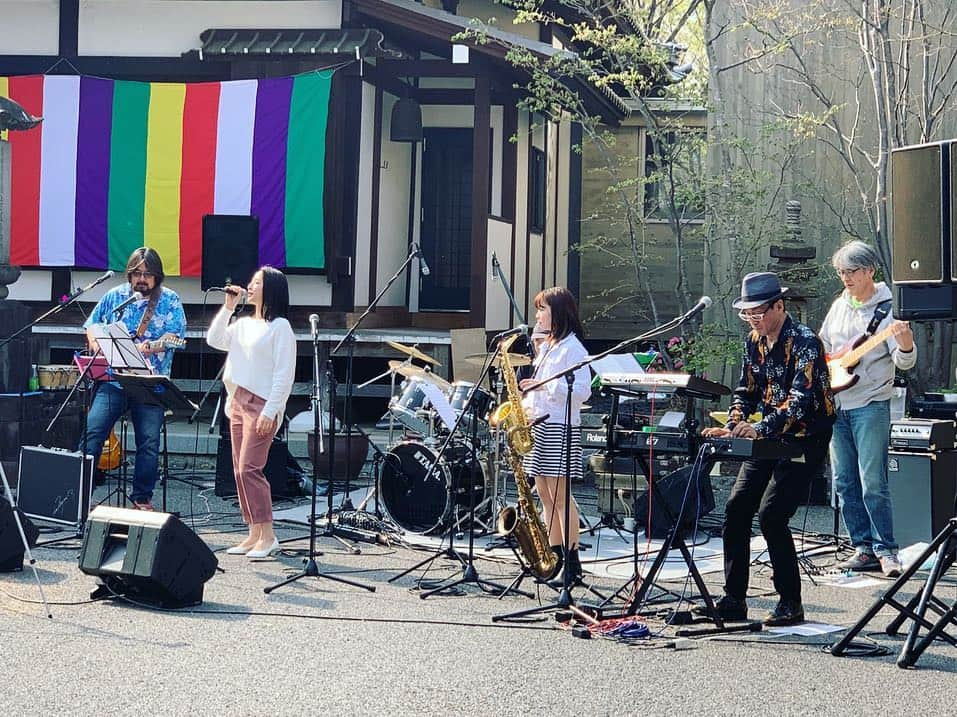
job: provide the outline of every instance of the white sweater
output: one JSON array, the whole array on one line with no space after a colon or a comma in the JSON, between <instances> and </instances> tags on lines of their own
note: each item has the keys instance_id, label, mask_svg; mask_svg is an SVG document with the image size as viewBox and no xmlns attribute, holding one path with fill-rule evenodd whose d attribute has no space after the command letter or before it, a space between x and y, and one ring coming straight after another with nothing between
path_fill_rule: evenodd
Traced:
<instances>
[{"instance_id":1,"label":"white sweater","mask_svg":"<svg viewBox=\"0 0 957 717\"><path fill-rule=\"evenodd\" d=\"M547 424L564 424L568 389L566 380L562 377L525 394L522 403L530 420L548 415ZM535 370L534 379L539 380L547 378L585 359L587 351L575 334L570 334L553 346L545 342L534 362ZM589 368L580 368L575 372L572 386L571 415L571 426L579 426L581 406L591 396L590 373Z\"/></svg>"},{"instance_id":2,"label":"white sweater","mask_svg":"<svg viewBox=\"0 0 957 717\"><path fill-rule=\"evenodd\" d=\"M894 338L890 337L879 346L864 355L854 373L861 378L854 386L836 395L839 409L850 410L865 406L874 401L888 400L893 394L893 383L895 368L906 371L916 364L916 347L911 352L903 352ZM860 307L852 307L847 289L834 301L824 321L819 335L828 353L835 352L851 343L863 334L871 320L878 304L892 298L891 292L884 282L877 282L875 294ZM894 320L892 314L888 313L878 327L878 332L884 329Z\"/></svg>"},{"instance_id":3,"label":"white sweater","mask_svg":"<svg viewBox=\"0 0 957 717\"><path fill-rule=\"evenodd\" d=\"M269 322L251 317L242 317L230 325L231 311L224 306L216 315L210 324L207 335L207 343L214 348L228 352L223 379L227 392L227 409L238 385L267 401L260 415L270 419L283 411L293 385L296 356L296 341L288 319L276 318Z\"/></svg>"}]
</instances>

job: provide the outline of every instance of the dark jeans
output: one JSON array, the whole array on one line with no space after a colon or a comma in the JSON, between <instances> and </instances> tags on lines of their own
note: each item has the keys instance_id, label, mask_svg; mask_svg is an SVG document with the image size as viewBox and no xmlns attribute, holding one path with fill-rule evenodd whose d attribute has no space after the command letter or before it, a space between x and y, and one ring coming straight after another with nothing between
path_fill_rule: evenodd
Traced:
<instances>
[{"instance_id":1,"label":"dark jeans","mask_svg":"<svg viewBox=\"0 0 957 717\"><path fill-rule=\"evenodd\" d=\"M135 467L130 497L134 502L146 502L150 500L158 475L160 437L164 420L164 409L158 406L145 404L130 399L122 388L115 383L103 382L98 383L92 405L87 416L86 435L81 440L81 446L85 453L98 459L111 429L122 414L129 410L133 425L136 445Z\"/></svg>"},{"instance_id":2,"label":"dark jeans","mask_svg":"<svg viewBox=\"0 0 957 717\"><path fill-rule=\"evenodd\" d=\"M751 460L743 462L727 503L723 542L725 573L725 594L742 601L746 596L749 579L751 526L754 516L758 515L761 531L767 542L769 558L773 569L773 585L782 600L801 601L801 585L797 558L789 523L798 508L808 497L811 479L821 471L827 454L830 434L823 434L803 439L804 463L787 460Z\"/></svg>"}]
</instances>

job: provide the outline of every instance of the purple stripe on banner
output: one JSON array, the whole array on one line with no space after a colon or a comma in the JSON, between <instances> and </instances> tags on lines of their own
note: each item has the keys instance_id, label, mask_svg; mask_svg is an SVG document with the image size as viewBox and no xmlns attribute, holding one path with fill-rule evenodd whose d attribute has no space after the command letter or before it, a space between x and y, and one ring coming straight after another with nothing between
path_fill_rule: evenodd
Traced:
<instances>
[{"instance_id":1,"label":"purple stripe on banner","mask_svg":"<svg viewBox=\"0 0 957 717\"><path fill-rule=\"evenodd\" d=\"M77 162L77 178L75 224L75 266L102 269L107 268L108 262L107 244L108 240L107 224L110 163L110 147L112 123L113 81L83 76L80 81Z\"/></svg>"},{"instance_id":2,"label":"purple stripe on banner","mask_svg":"<svg viewBox=\"0 0 957 717\"><path fill-rule=\"evenodd\" d=\"M288 127L293 81L292 77L260 80L257 93L253 142L251 213L259 217L259 262L283 268L286 263L285 240L285 195Z\"/></svg>"}]
</instances>

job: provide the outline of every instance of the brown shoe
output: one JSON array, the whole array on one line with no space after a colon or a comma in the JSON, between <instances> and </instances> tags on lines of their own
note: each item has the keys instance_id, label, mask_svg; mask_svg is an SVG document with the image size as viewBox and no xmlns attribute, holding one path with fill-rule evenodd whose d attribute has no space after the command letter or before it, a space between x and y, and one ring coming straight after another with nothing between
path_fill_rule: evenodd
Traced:
<instances>
[{"instance_id":1,"label":"brown shoe","mask_svg":"<svg viewBox=\"0 0 957 717\"><path fill-rule=\"evenodd\" d=\"M152 512L156 512L150 500L140 502L134 501L133 504L133 508L136 510L140 510Z\"/></svg>"}]
</instances>

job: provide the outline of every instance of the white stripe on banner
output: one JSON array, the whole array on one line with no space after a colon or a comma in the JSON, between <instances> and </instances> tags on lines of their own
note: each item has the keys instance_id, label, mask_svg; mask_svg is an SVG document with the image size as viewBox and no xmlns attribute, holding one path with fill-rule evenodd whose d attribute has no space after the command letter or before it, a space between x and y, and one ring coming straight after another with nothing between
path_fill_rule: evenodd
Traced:
<instances>
[{"instance_id":1,"label":"white stripe on banner","mask_svg":"<svg viewBox=\"0 0 957 717\"><path fill-rule=\"evenodd\" d=\"M253 135L258 84L256 80L222 82L218 115L214 201L214 214L249 215L251 206Z\"/></svg>"},{"instance_id":2,"label":"white stripe on banner","mask_svg":"<svg viewBox=\"0 0 957 717\"><path fill-rule=\"evenodd\" d=\"M39 260L41 265L60 266L72 266L74 261L76 176L80 77L76 76L45 76L43 86L43 129L41 137L41 162L39 228Z\"/></svg>"}]
</instances>

